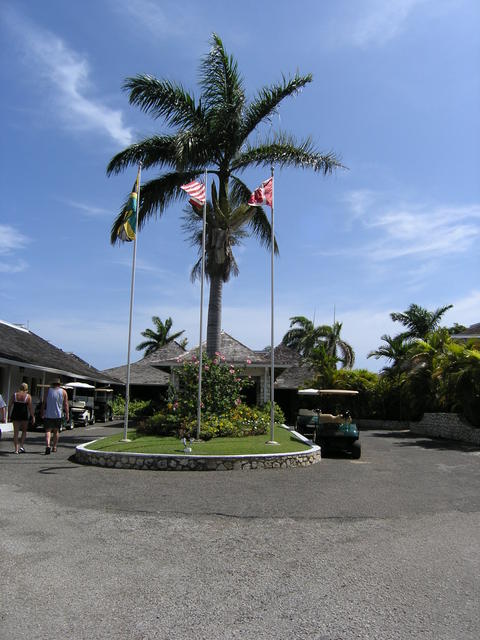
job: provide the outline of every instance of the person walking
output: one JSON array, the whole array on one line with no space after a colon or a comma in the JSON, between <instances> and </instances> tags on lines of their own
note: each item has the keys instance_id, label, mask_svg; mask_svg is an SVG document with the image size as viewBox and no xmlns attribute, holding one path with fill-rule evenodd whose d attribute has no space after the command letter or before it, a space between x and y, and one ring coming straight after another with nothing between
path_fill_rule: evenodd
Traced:
<instances>
[{"instance_id":1,"label":"person walking","mask_svg":"<svg viewBox=\"0 0 480 640\"><path fill-rule=\"evenodd\" d=\"M7 418L6 411L6 406L7 406L1 394L0 395L0 424L6 423L6 416ZM0 439L1 437L1 428L0 426Z\"/></svg>"},{"instance_id":2,"label":"person walking","mask_svg":"<svg viewBox=\"0 0 480 640\"><path fill-rule=\"evenodd\" d=\"M6 421L6 404L1 394L0 395L0 423L5 423Z\"/></svg>"},{"instance_id":3,"label":"person walking","mask_svg":"<svg viewBox=\"0 0 480 640\"><path fill-rule=\"evenodd\" d=\"M67 421L69 420L69 410L68 397L66 391L60 387L61 381L57 378L50 383L51 385L46 395L42 404L42 410L41 414L44 419L45 437L46 444L45 455L49 455L52 451L56 453L62 419L62 411ZM51 447L51 433L53 430L53 441Z\"/></svg>"},{"instance_id":4,"label":"person walking","mask_svg":"<svg viewBox=\"0 0 480 640\"><path fill-rule=\"evenodd\" d=\"M10 420L13 424L14 434L14 440L15 454L25 453L24 445L27 434L29 415L33 425L35 421L31 397L28 393L28 386L25 382L19 385L19 389L11 398L9 404L9 412ZM21 440L19 446L18 436L21 429Z\"/></svg>"}]
</instances>

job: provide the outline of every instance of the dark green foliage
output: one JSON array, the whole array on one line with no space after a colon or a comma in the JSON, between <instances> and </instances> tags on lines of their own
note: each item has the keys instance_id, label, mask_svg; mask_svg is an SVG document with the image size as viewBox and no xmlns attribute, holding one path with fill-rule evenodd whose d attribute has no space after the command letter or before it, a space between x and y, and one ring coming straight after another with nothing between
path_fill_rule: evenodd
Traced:
<instances>
[{"instance_id":1,"label":"dark green foliage","mask_svg":"<svg viewBox=\"0 0 480 640\"><path fill-rule=\"evenodd\" d=\"M339 361L342 367L351 369L355 360L354 351L350 344L341 338L342 323L336 321L332 326L324 325L315 327L313 322L303 316L295 316L290 318L290 328L281 340L283 344L297 351L303 356L312 360L314 365L326 368L334 361L334 368Z\"/></svg>"},{"instance_id":2,"label":"dark green foliage","mask_svg":"<svg viewBox=\"0 0 480 640\"><path fill-rule=\"evenodd\" d=\"M170 316L164 322L157 316L153 316L152 321L154 325L154 330L148 328L140 334L147 339L139 344L135 349L140 351L145 349L144 357L154 353L163 346L178 339L184 332L184 330L171 334L170 333L173 322ZM182 339L181 345L184 349L188 340Z\"/></svg>"}]
</instances>

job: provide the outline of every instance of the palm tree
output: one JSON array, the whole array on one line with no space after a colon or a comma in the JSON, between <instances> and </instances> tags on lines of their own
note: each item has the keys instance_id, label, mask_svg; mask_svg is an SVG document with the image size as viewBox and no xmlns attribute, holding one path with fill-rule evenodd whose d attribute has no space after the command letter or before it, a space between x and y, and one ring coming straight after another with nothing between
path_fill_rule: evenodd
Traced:
<instances>
[{"instance_id":1,"label":"palm tree","mask_svg":"<svg viewBox=\"0 0 480 640\"><path fill-rule=\"evenodd\" d=\"M313 356L317 362L324 349L326 355L341 363L342 368L352 368L355 359L355 355L352 347L340 337L342 323L338 322L334 322L333 326L327 325L315 327L313 322L303 316L295 316L290 318L290 328L283 337L282 343L297 351L303 356L308 358ZM323 347L320 352L316 351L319 347Z\"/></svg>"},{"instance_id":2,"label":"palm tree","mask_svg":"<svg viewBox=\"0 0 480 640\"><path fill-rule=\"evenodd\" d=\"M313 322L304 316L295 316L290 318L290 328L283 337L282 343L298 352L301 355L309 358L318 343L320 335Z\"/></svg>"},{"instance_id":3,"label":"palm tree","mask_svg":"<svg viewBox=\"0 0 480 640\"><path fill-rule=\"evenodd\" d=\"M385 344L379 346L379 348L370 352L367 357L376 357L374 359L385 358L391 363L389 367L385 367L382 371L385 373L397 373L406 368L406 365L412 345L411 341L405 338L403 334L393 337L386 334L381 336L381 340L383 340Z\"/></svg>"},{"instance_id":4,"label":"palm tree","mask_svg":"<svg viewBox=\"0 0 480 640\"><path fill-rule=\"evenodd\" d=\"M212 207L219 224L217 231L211 230L211 241L227 255L229 248L229 229L241 230L246 228L266 246L270 244L270 226L264 212L259 207L238 206L239 202L246 203L252 190L240 179L239 174L249 167L292 166L312 169L325 175L342 166L333 153L322 154L315 149L310 139L298 142L290 135L282 133L259 140L258 127L271 119L283 99L296 94L312 80L312 76L296 74L289 79L283 77L282 82L261 89L251 102L247 101L244 84L235 59L227 54L220 38L213 33L210 50L200 65L200 98L197 99L180 85L168 80L159 80L149 75L140 75L126 79L124 87L129 93L129 102L156 118L162 118L169 128L168 132L144 139L130 146L112 158L106 171L110 176L142 162L144 169L159 168L163 173L142 185L138 221L140 229L150 217L162 215L168 206L185 195L180 186L199 177L206 170L218 180L218 187L212 195ZM207 336L207 351L211 356L219 348L221 324L221 300L225 271L213 269L210 274L210 294ZM117 232L124 219L121 212L113 223L111 235L112 244L117 241ZM255 142L250 141L255 134Z\"/></svg>"},{"instance_id":5,"label":"palm tree","mask_svg":"<svg viewBox=\"0 0 480 640\"><path fill-rule=\"evenodd\" d=\"M263 210L256 212L255 229L246 229L252 208L245 204L245 199L232 192L229 196L229 208L226 215L219 209L216 185L212 183L211 192L212 198L211 202L207 202L206 211L205 274L210 283L210 290L207 331L207 353L211 356L220 349L216 333L220 331L223 285L233 276L238 276L239 270L233 251L234 247L240 244L245 237L253 234L257 235L262 245L271 245L271 229L270 224ZM199 256L191 272L192 281L201 276L202 252L203 209L192 203L184 211L182 227L189 237L191 245L197 247ZM275 252L278 253L278 248L275 240Z\"/></svg>"},{"instance_id":6,"label":"palm tree","mask_svg":"<svg viewBox=\"0 0 480 640\"><path fill-rule=\"evenodd\" d=\"M165 323L157 316L153 316L152 321L154 325L154 329L148 328L140 334L147 339L139 344L135 349L139 351L145 349L144 357L149 356L165 345L176 340L184 333L184 330L169 335L173 323L171 317L166 318ZM183 339L180 344L184 349L187 343L187 339Z\"/></svg>"},{"instance_id":7,"label":"palm tree","mask_svg":"<svg viewBox=\"0 0 480 640\"><path fill-rule=\"evenodd\" d=\"M324 325L317 328L320 339L325 343L326 351L328 355L337 359L341 364L341 368L352 369L355 359L355 354L351 345L341 338L341 331L343 324L335 321L332 325Z\"/></svg>"},{"instance_id":8,"label":"palm tree","mask_svg":"<svg viewBox=\"0 0 480 640\"><path fill-rule=\"evenodd\" d=\"M396 313L398 312L391 313L390 316L393 321L397 321L407 328L407 331L401 334L404 338L417 338L424 339L432 332L439 328L439 324L442 317L446 311L453 307L453 305L447 305L439 308L434 311L430 311L416 304L411 304L409 308L404 312Z\"/></svg>"}]
</instances>

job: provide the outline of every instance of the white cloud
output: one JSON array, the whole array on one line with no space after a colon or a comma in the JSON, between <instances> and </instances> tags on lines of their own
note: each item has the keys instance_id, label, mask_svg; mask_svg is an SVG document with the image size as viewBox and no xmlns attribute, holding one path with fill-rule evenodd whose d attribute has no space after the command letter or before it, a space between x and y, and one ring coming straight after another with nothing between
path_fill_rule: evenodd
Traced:
<instances>
[{"instance_id":1,"label":"white cloud","mask_svg":"<svg viewBox=\"0 0 480 640\"><path fill-rule=\"evenodd\" d=\"M30 239L13 227L9 225L0 224L0 255L1 259L0 266L0 273L17 273L25 271L28 266L26 261L15 256L16 252L25 248L30 243Z\"/></svg>"},{"instance_id":2,"label":"white cloud","mask_svg":"<svg viewBox=\"0 0 480 640\"><path fill-rule=\"evenodd\" d=\"M30 241L28 237L18 231L13 227L9 225L0 224L0 255L8 255L16 250L25 248Z\"/></svg>"},{"instance_id":3,"label":"white cloud","mask_svg":"<svg viewBox=\"0 0 480 640\"><path fill-rule=\"evenodd\" d=\"M13 10L3 12L5 20L17 39L18 45L23 48L25 55L25 62L31 74L42 79L42 91L48 86L50 90L49 95L57 109L56 117L60 117L66 127L75 130L103 132L120 145L125 146L132 142L132 130L124 125L122 112L106 106L100 98L90 97L91 87L88 59L72 49L57 35L26 20Z\"/></svg>"},{"instance_id":4,"label":"white cloud","mask_svg":"<svg viewBox=\"0 0 480 640\"><path fill-rule=\"evenodd\" d=\"M383 203L385 196L369 191L358 191L351 194L346 198L357 224L361 224L368 235L373 235L374 239L355 249L341 249L346 254L352 255L352 250L372 260L384 262L408 256L412 260L438 259L450 255L467 252L476 244L480 235L480 204L451 206L409 203L396 206Z\"/></svg>"},{"instance_id":5,"label":"white cloud","mask_svg":"<svg viewBox=\"0 0 480 640\"><path fill-rule=\"evenodd\" d=\"M413 12L420 4L424 4L425 0L386 0L374 0L369 2L366 11L363 6L361 14L352 26L351 37L352 44L356 46L362 47L372 44L383 44L393 39L405 28L407 20Z\"/></svg>"},{"instance_id":6,"label":"white cloud","mask_svg":"<svg viewBox=\"0 0 480 640\"><path fill-rule=\"evenodd\" d=\"M70 200L66 200L62 199L61 202L71 207L79 210L87 216L90 217L104 216L106 215L111 216L112 212L111 210L98 207Z\"/></svg>"},{"instance_id":7,"label":"white cloud","mask_svg":"<svg viewBox=\"0 0 480 640\"><path fill-rule=\"evenodd\" d=\"M465 296L454 301L453 304L453 308L447 312L444 317L444 324L448 325L456 322L465 326L469 326L476 323L480 322L480 290L473 290Z\"/></svg>"},{"instance_id":8,"label":"white cloud","mask_svg":"<svg viewBox=\"0 0 480 640\"><path fill-rule=\"evenodd\" d=\"M201 30L199 24L200 14L193 15L197 5L189 5L185 8L181 3L157 2L150 0L113 0L111 4L113 9L122 14L127 16L129 20L149 31L155 38L164 37L172 38Z\"/></svg>"},{"instance_id":9,"label":"white cloud","mask_svg":"<svg viewBox=\"0 0 480 640\"><path fill-rule=\"evenodd\" d=\"M459 0L362 0L362 1L342 3L342 9L339 13L339 17L331 21L325 35L325 40L331 47L346 46L362 48L382 46L400 36L409 27L409 23L424 6L429 10L423 13L429 21L436 15L454 11Z\"/></svg>"}]
</instances>

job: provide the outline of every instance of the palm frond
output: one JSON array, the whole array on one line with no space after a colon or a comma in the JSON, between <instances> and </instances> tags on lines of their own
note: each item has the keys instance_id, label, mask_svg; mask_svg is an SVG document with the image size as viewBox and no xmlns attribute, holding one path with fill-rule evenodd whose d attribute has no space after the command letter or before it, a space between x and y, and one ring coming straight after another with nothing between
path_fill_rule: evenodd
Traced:
<instances>
[{"instance_id":1,"label":"palm frond","mask_svg":"<svg viewBox=\"0 0 480 640\"><path fill-rule=\"evenodd\" d=\"M161 81L148 74L142 74L134 77L130 77L125 80L123 88L130 92L129 99L130 104L137 106L143 111L151 115L155 118L163 117L170 126L179 127L198 127L203 128L205 124L205 115L200 102L197 106L194 97L190 94L180 85L167 80Z\"/></svg>"},{"instance_id":2,"label":"palm frond","mask_svg":"<svg viewBox=\"0 0 480 640\"><path fill-rule=\"evenodd\" d=\"M153 166L173 166L172 157L174 156L177 144L174 136L153 136L131 145L114 156L110 161L107 167L107 175L117 174L129 167L138 165L141 161L144 168L149 168Z\"/></svg>"},{"instance_id":3,"label":"palm frond","mask_svg":"<svg viewBox=\"0 0 480 640\"><path fill-rule=\"evenodd\" d=\"M245 101L245 94L242 77L239 72L237 63L233 56L228 56L221 40L217 35L213 33L210 52L205 56L200 67L200 83L202 90L202 99L204 103L206 116L208 120L210 134L216 143L218 151L217 159L228 158L232 156L241 144L239 137Z\"/></svg>"},{"instance_id":4,"label":"palm frond","mask_svg":"<svg viewBox=\"0 0 480 640\"><path fill-rule=\"evenodd\" d=\"M258 93L257 97L249 104L245 111L241 133L242 140L246 140L249 135L255 130L260 123L271 118L277 111L278 106L284 98L297 94L304 86L312 81L313 77L309 74L302 76L297 73L293 78L287 79L283 75L283 82L267 87L262 88Z\"/></svg>"},{"instance_id":5,"label":"palm frond","mask_svg":"<svg viewBox=\"0 0 480 640\"><path fill-rule=\"evenodd\" d=\"M338 168L344 168L333 152L323 154L316 151L310 139L297 143L293 137L281 134L272 141L255 147L248 145L244 151L234 158L231 164L232 170L242 170L250 166L268 166L274 164L280 167L291 166L312 169L316 172L321 172L326 175Z\"/></svg>"}]
</instances>

